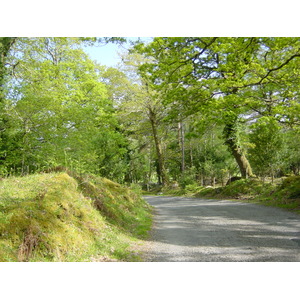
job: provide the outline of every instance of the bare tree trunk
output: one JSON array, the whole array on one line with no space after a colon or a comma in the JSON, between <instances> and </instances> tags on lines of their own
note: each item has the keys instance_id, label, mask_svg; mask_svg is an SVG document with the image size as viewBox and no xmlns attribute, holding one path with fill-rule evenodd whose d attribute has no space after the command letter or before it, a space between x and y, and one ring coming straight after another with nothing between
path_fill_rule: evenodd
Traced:
<instances>
[{"instance_id":1,"label":"bare tree trunk","mask_svg":"<svg viewBox=\"0 0 300 300\"><path fill-rule=\"evenodd\" d=\"M200 185L203 186L204 186L204 176L202 172L200 175Z\"/></svg>"},{"instance_id":2,"label":"bare tree trunk","mask_svg":"<svg viewBox=\"0 0 300 300\"><path fill-rule=\"evenodd\" d=\"M193 150L191 142L190 143L190 155L191 167L195 166L194 165L193 156Z\"/></svg>"},{"instance_id":3,"label":"bare tree trunk","mask_svg":"<svg viewBox=\"0 0 300 300\"><path fill-rule=\"evenodd\" d=\"M184 126L182 122L179 122L178 125L178 140L181 151L181 173L184 173L185 169L185 148L184 131Z\"/></svg>"},{"instance_id":4,"label":"bare tree trunk","mask_svg":"<svg viewBox=\"0 0 300 300\"><path fill-rule=\"evenodd\" d=\"M148 108L150 122L151 124L153 136L155 144L157 157L158 161L158 169L157 167L158 178L161 179L161 184L164 186L168 184L168 178L166 172L162 150L161 144L158 135L157 128L158 126L156 113L150 108Z\"/></svg>"},{"instance_id":5,"label":"bare tree trunk","mask_svg":"<svg viewBox=\"0 0 300 300\"><path fill-rule=\"evenodd\" d=\"M211 184L214 188L215 186L215 179L216 179L214 175L211 177Z\"/></svg>"},{"instance_id":6,"label":"bare tree trunk","mask_svg":"<svg viewBox=\"0 0 300 300\"><path fill-rule=\"evenodd\" d=\"M148 185L151 181L152 173L151 158L151 145L149 145L149 166L148 181Z\"/></svg>"}]
</instances>

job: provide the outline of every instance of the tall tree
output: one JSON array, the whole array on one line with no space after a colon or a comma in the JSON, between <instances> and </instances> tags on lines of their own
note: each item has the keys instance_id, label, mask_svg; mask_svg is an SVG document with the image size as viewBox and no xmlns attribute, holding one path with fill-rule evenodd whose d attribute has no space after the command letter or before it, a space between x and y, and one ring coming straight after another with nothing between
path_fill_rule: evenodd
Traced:
<instances>
[{"instance_id":1,"label":"tall tree","mask_svg":"<svg viewBox=\"0 0 300 300\"><path fill-rule=\"evenodd\" d=\"M18 59L19 63L15 71L15 80L11 82L7 98L9 102L8 109L11 119L11 125L18 136L19 148L9 153L10 164L16 166L23 173L28 171L56 165L63 165L83 171L88 170L95 173L100 173L104 171L106 165L112 162L116 158L111 154L123 155L116 150L123 145L122 139L116 131L118 125L114 115L114 108L108 97L105 85L100 82L100 68L90 60L80 47L81 43L80 39L74 38L30 38L28 39L20 39L14 50L19 53ZM110 155L103 155L103 152L110 152ZM18 158L13 154L19 152ZM111 151L111 147L117 151Z\"/></svg>"},{"instance_id":2,"label":"tall tree","mask_svg":"<svg viewBox=\"0 0 300 300\"><path fill-rule=\"evenodd\" d=\"M127 119L127 125L131 130L139 133L140 134L149 135L150 132L155 146L156 159L157 161L157 174L158 182L163 185L168 184L168 177L165 164L165 156L162 144L162 138L161 127L164 114L164 110L159 93L153 90L149 81L145 78L141 78L137 72L139 66L144 62L144 58L138 54L128 54L123 57L124 67L124 71L129 81L127 92L120 100L119 110L122 117L123 122Z\"/></svg>"},{"instance_id":3,"label":"tall tree","mask_svg":"<svg viewBox=\"0 0 300 300\"><path fill-rule=\"evenodd\" d=\"M272 112L282 122L291 122L295 124L299 121L294 112L299 110L298 91L294 88L299 82L299 74L300 42L299 38L179 38L155 38L153 42L146 46L140 45L136 47L138 51L153 58L154 62L142 65L141 71L147 78L151 74L152 81L158 90L164 90L165 103L171 105L173 110L176 111L177 103L181 103L186 115L201 111L208 116L218 117L225 124L224 138L239 167L243 177L252 176L252 170L244 150L239 142L236 130L241 119L250 114L257 112L263 115L270 106L268 100L260 96L263 90L271 90L279 100L273 102ZM288 91L287 86L293 89Z\"/></svg>"}]
</instances>

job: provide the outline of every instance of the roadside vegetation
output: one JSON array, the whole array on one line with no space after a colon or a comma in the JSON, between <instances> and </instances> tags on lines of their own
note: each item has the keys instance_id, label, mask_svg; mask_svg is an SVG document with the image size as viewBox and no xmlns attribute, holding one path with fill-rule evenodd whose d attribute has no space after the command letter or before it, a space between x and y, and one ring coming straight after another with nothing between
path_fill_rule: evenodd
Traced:
<instances>
[{"instance_id":1,"label":"roadside vegetation","mask_svg":"<svg viewBox=\"0 0 300 300\"><path fill-rule=\"evenodd\" d=\"M263 181L257 178L240 179L230 183L225 186L214 187L210 186L204 187L196 183L183 186L179 186L175 188L170 186L165 188L159 187L154 188L151 192L146 192L144 193L184 196L203 198L226 199L257 203L269 206L280 207L300 214L300 176L289 176L291 177L278 178L275 180L265 180Z\"/></svg>"},{"instance_id":2,"label":"roadside vegetation","mask_svg":"<svg viewBox=\"0 0 300 300\"><path fill-rule=\"evenodd\" d=\"M114 261L139 261L139 256L134 251L134 245L147 236L147 233L151 226L151 209L138 194L107 179L89 175L80 176L71 172L52 172L48 174L36 174L23 177L11 177L0 182L0 261Z\"/></svg>"}]
</instances>

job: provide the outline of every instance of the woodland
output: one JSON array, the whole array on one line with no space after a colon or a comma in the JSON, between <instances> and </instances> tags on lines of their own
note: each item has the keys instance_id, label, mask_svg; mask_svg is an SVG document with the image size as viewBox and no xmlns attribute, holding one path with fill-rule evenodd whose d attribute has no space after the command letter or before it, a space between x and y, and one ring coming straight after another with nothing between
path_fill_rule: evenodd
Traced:
<instances>
[{"instance_id":1,"label":"woodland","mask_svg":"<svg viewBox=\"0 0 300 300\"><path fill-rule=\"evenodd\" d=\"M86 45L100 46L109 43L125 43L125 38L86 38L52 37L24 38L0 37L0 177L20 176L44 172L52 168L64 167L79 174L87 173L108 178L126 185L140 184L147 190L158 184L162 186L176 186L199 185L224 186L231 177L236 176L244 178L257 177L263 180L273 180L281 176L299 175L300 169L300 88L300 38L289 37L157 37L146 43L139 41L133 43L129 51L122 54L122 63L114 68L99 64L91 59L84 49Z\"/></svg>"}]
</instances>

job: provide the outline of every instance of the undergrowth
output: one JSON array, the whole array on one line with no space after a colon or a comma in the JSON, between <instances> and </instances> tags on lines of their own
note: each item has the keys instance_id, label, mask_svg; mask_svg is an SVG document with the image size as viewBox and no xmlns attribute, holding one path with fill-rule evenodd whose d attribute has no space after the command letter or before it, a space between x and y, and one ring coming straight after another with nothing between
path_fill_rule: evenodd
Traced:
<instances>
[{"instance_id":1,"label":"undergrowth","mask_svg":"<svg viewBox=\"0 0 300 300\"><path fill-rule=\"evenodd\" d=\"M271 206L279 207L300 213L300 176L290 176L292 177L283 178L274 183L261 181L257 178L241 179L233 182L223 187L205 187L195 184L186 185L184 188L160 187L160 189L154 191L154 194L158 194L178 196L182 196L199 197L221 199L237 199L240 201L253 202Z\"/></svg>"},{"instance_id":2,"label":"undergrowth","mask_svg":"<svg viewBox=\"0 0 300 300\"><path fill-rule=\"evenodd\" d=\"M235 181L224 187L215 188L203 188L195 193L194 194L195 196L200 197L228 198L232 198L244 201L251 202L260 203L265 205L279 207L294 211L300 213L300 176L292 176L282 180L282 182L278 184L269 183L265 183L255 178L243 179Z\"/></svg>"},{"instance_id":3,"label":"undergrowth","mask_svg":"<svg viewBox=\"0 0 300 300\"><path fill-rule=\"evenodd\" d=\"M131 252L131 245L146 237L147 233L151 226L151 215L149 205L138 195L123 187L118 184L106 179L90 175L84 176L63 172L58 173L38 174L22 177L3 179L0 183L0 261L109 261L113 260L134 261L140 259Z\"/></svg>"}]
</instances>

